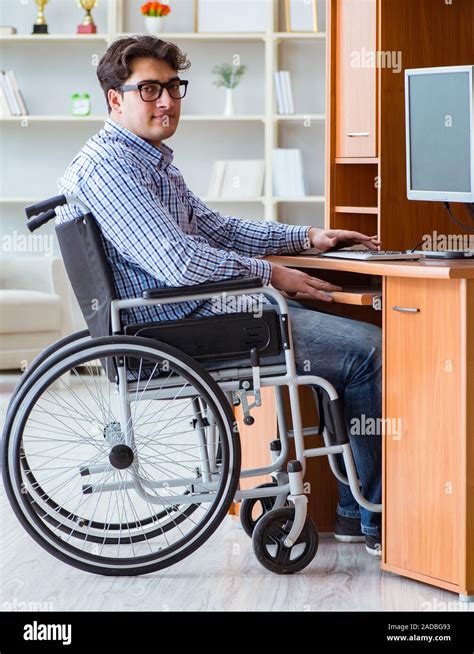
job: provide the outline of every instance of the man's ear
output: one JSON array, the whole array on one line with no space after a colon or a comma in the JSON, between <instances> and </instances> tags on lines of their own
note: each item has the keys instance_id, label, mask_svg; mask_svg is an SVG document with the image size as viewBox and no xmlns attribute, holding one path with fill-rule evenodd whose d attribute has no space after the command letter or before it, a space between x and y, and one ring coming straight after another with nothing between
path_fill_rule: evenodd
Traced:
<instances>
[{"instance_id":1,"label":"man's ear","mask_svg":"<svg viewBox=\"0 0 474 654\"><path fill-rule=\"evenodd\" d=\"M122 94L118 91L114 89L109 89L107 95L108 101L110 106L112 110L118 113L121 113L121 108L123 100Z\"/></svg>"}]
</instances>

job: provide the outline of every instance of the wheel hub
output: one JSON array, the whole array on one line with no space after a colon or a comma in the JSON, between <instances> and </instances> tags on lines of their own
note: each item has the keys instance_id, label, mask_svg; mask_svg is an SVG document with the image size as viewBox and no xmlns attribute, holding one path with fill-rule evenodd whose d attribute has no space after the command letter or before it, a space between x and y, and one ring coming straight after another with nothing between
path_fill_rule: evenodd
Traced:
<instances>
[{"instance_id":1,"label":"wheel hub","mask_svg":"<svg viewBox=\"0 0 474 654\"><path fill-rule=\"evenodd\" d=\"M103 429L103 436L112 446L121 443L123 440L121 427L119 422L109 422Z\"/></svg>"},{"instance_id":2,"label":"wheel hub","mask_svg":"<svg viewBox=\"0 0 474 654\"><path fill-rule=\"evenodd\" d=\"M109 460L112 466L118 469L126 469L132 464L134 459L134 455L132 449L128 446L124 444L118 444L113 447L110 452L109 456Z\"/></svg>"}]
</instances>

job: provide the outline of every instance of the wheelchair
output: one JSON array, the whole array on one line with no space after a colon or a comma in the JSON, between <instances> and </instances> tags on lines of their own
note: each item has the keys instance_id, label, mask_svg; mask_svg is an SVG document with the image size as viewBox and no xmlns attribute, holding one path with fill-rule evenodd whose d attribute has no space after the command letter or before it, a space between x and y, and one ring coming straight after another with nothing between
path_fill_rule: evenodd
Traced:
<instances>
[{"instance_id":1,"label":"wheelchair","mask_svg":"<svg viewBox=\"0 0 474 654\"><path fill-rule=\"evenodd\" d=\"M313 560L318 548L318 531L308 512L303 480L308 457L328 456L332 473L349 487L359 504L374 512L382 509L363 498L346 430L342 402L333 386L321 376L297 374L286 298L257 279L242 278L181 288L160 288L144 290L142 297L118 299L106 254L104 239L90 210L75 197L57 196L26 208L27 226L32 232L56 217L55 208L70 203L84 211L78 217L55 228L67 273L89 329L69 335L43 350L23 373L9 402L2 441L3 477L8 499L19 521L36 542L61 561L87 572L111 576L148 574L171 566L194 552L215 532L235 501L240 503L241 521L261 565L277 574L290 574L302 570ZM122 313L131 309L251 294L265 294L271 301L259 315L247 312L147 323L124 322ZM264 467L242 470L239 435L233 407L240 403L244 424L253 424L252 410L261 405L263 387L275 388L278 432L271 444L271 463ZM303 429L297 387L310 385L318 407L319 425ZM245 490L240 489L240 479L271 475L273 482ZM305 436L322 433L324 446L306 449ZM288 388L292 429L287 428L283 388ZM295 459L288 461L289 440L294 440ZM345 475L338 466L337 454L343 455Z\"/></svg>"}]
</instances>

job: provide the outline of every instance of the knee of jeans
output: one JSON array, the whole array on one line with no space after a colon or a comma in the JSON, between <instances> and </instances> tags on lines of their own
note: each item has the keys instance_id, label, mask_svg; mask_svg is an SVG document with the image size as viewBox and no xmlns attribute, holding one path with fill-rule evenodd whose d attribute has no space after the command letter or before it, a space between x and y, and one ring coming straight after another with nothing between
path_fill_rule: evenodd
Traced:
<instances>
[{"instance_id":1,"label":"knee of jeans","mask_svg":"<svg viewBox=\"0 0 474 654\"><path fill-rule=\"evenodd\" d=\"M364 360L372 362L373 367L377 368L381 367L382 361L382 332L381 328L375 325L370 325L371 329L367 330L365 337L361 342L361 348L360 353Z\"/></svg>"}]
</instances>

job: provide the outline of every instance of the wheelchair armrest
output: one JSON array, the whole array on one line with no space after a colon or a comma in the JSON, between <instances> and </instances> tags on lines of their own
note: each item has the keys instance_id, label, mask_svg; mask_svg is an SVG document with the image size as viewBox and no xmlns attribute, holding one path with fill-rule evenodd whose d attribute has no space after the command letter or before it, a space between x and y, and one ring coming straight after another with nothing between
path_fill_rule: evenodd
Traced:
<instances>
[{"instance_id":1,"label":"wheelchair armrest","mask_svg":"<svg viewBox=\"0 0 474 654\"><path fill-rule=\"evenodd\" d=\"M190 296L198 295L204 293L215 293L230 292L236 290L242 290L254 288L259 288L263 286L263 281L259 278L234 278L227 280L190 286L176 287L169 287L153 289L148 289L144 291L142 297L145 299L157 299L183 295Z\"/></svg>"}]
</instances>

